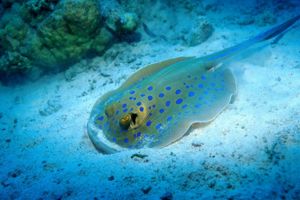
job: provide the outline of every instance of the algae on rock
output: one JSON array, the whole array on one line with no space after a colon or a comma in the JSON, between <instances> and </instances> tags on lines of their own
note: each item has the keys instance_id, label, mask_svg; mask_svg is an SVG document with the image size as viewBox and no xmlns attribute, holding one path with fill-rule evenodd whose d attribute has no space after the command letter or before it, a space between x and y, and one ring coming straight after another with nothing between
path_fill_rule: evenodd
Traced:
<instances>
[{"instance_id":1,"label":"algae on rock","mask_svg":"<svg viewBox=\"0 0 300 200\"><path fill-rule=\"evenodd\" d=\"M36 55L34 61L37 65L42 65L49 68L54 67L57 65L63 65L78 60L84 56L90 51L95 51L98 53L102 53L102 52L112 39L111 33L102 30L103 21L98 9L97 8L97 2L93 0L79 0L77 1L67 0L58 4L54 12L43 21L39 26L37 30L37 34L40 39L41 44L41 48L37 49ZM103 38L102 40L98 38Z\"/></svg>"},{"instance_id":2,"label":"algae on rock","mask_svg":"<svg viewBox=\"0 0 300 200\"><path fill-rule=\"evenodd\" d=\"M4 76L15 73L27 73L31 65L35 65L43 71L61 71L69 64L79 60L91 52L98 54L102 54L109 46L112 42L113 36L104 26L105 20L100 13L97 0L64 0L60 1L56 0L51 1L43 0L29 0L22 4L14 3L3 15L0 20L0 51L2 55L0 58L0 75ZM25 63L23 64L14 64L12 63Z\"/></svg>"}]
</instances>

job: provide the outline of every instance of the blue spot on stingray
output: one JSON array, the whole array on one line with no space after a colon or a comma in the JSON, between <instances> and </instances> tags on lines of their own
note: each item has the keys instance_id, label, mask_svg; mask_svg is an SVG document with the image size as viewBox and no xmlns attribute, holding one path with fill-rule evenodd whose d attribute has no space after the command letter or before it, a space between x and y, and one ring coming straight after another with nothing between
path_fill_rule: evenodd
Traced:
<instances>
[{"instance_id":1,"label":"blue spot on stingray","mask_svg":"<svg viewBox=\"0 0 300 200\"><path fill-rule=\"evenodd\" d=\"M159 96L160 98L164 97L164 93L160 93Z\"/></svg>"},{"instance_id":2,"label":"blue spot on stingray","mask_svg":"<svg viewBox=\"0 0 300 200\"><path fill-rule=\"evenodd\" d=\"M139 109L142 113L144 111L144 107L140 107Z\"/></svg>"},{"instance_id":3,"label":"blue spot on stingray","mask_svg":"<svg viewBox=\"0 0 300 200\"><path fill-rule=\"evenodd\" d=\"M137 102L136 105L139 106L141 105L141 102Z\"/></svg>"},{"instance_id":4,"label":"blue spot on stingray","mask_svg":"<svg viewBox=\"0 0 300 200\"><path fill-rule=\"evenodd\" d=\"M170 101L166 101L165 105L168 107L170 106L171 102Z\"/></svg>"},{"instance_id":5,"label":"blue spot on stingray","mask_svg":"<svg viewBox=\"0 0 300 200\"><path fill-rule=\"evenodd\" d=\"M176 94L180 94L181 92L180 88L179 90L178 88L175 92Z\"/></svg>"},{"instance_id":6,"label":"blue spot on stingray","mask_svg":"<svg viewBox=\"0 0 300 200\"><path fill-rule=\"evenodd\" d=\"M196 94L192 91L190 91L188 95L190 97L192 97Z\"/></svg>"},{"instance_id":7,"label":"blue spot on stingray","mask_svg":"<svg viewBox=\"0 0 300 200\"><path fill-rule=\"evenodd\" d=\"M142 97L143 97L146 95L144 94L139 95Z\"/></svg>"},{"instance_id":8,"label":"blue spot on stingray","mask_svg":"<svg viewBox=\"0 0 300 200\"><path fill-rule=\"evenodd\" d=\"M134 94L135 92L136 91L132 90L131 89L130 94Z\"/></svg>"},{"instance_id":9,"label":"blue spot on stingray","mask_svg":"<svg viewBox=\"0 0 300 200\"><path fill-rule=\"evenodd\" d=\"M176 100L176 104L181 104L183 100L184 99L180 98Z\"/></svg>"},{"instance_id":10,"label":"blue spot on stingray","mask_svg":"<svg viewBox=\"0 0 300 200\"><path fill-rule=\"evenodd\" d=\"M101 116L97 118L98 120L103 121L104 117L102 116Z\"/></svg>"},{"instance_id":11,"label":"blue spot on stingray","mask_svg":"<svg viewBox=\"0 0 300 200\"><path fill-rule=\"evenodd\" d=\"M122 108L125 108L127 105L128 104L124 104L123 103Z\"/></svg>"},{"instance_id":12,"label":"blue spot on stingray","mask_svg":"<svg viewBox=\"0 0 300 200\"><path fill-rule=\"evenodd\" d=\"M203 84L198 84L199 89L200 88L203 88Z\"/></svg>"},{"instance_id":13,"label":"blue spot on stingray","mask_svg":"<svg viewBox=\"0 0 300 200\"><path fill-rule=\"evenodd\" d=\"M148 97L149 102L150 101L154 98L150 95Z\"/></svg>"},{"instance_id":14,"label":"blue spot on stingray","mask_svg":"<svg viewBox=\"0 0 300 200\"><path fill-rule=\"evenodd\" d=\"M129 97L130 100L136 100L136 98L134 97Z\"/></svg>"},{"instance_id":15,"label":"blue spot on stingray","mask_svg":"<svg viewBox=\"0 0 300 200\"><path fill-rule=\"evenodd\" d=\"M153 88L154 87L150 86L148 88L149 91L153 90Z\"/></svg>"},{"instance_id":16,"label":"blue spot on stingray","mask_svg":"<svg viewBox=\"0 0 300 200\"><path fill-rule=\"evenodd\" d=\"M141 132L138 132L137 135L137 137L140 137L141 136Z\"/></svg>"},{"instance_id":17,"label":"blue spot on stingray","mask_svg":"<svg viewBox=\"0 0 300 200\"><path fill-rule=\"evenodd\" d=\"M206 77L203 75L201 75L201 79L204 80L206 80Z\"/></svg>"},{"instance_id":18,"label":"blue spot on stingray","mask_svg":"<svg viewBox=\"0 0 300 200\"><path fill-rule=\"evenodd\" d=\"M160 109L159 112L162 113L164 112L164 109Z\"/></svg>"},{"instance_id":19,"label":"blue spot on stingray","mask_svg":"<svg viewBox=\"0 0 300 200\"><path fill-rule=\"evenodd\" d=\"M158 130L160 129L162 125L161 124L157 124L156 127L157 131Z\"/></svg>"},{"instance_id":20,"label":"blue spot on stingray","mask_svg":"<svg viewBox=\"0 0 300 200\"><path fill-rule=\"evenodd\" d=\"M124 140L125 143L128 143L129 141L128 137L127 139L126 137Z\"/></svg>"},{"instance_id":21,"label":"blue spot on stingray","mask_svg":"<svg viewBox=\"0 0 300 200\"><path fill-rule=\"evenodd\" d=\"M172 87L168 86L167 85L166 90L171 90L171 88Z\"/></svg>"},{"instance_id":22,"label":"blue spot on stingray","mask_svg":"<svg viewBox=\"0 0 300 200\"><path fill-rule=\"evenodd\" d=\"M124 113L128 111L128 109L124 109L123 111Z\"/></svg>"},{"instance_id":23,"label":"blue spot on stingray","mask_svg":"<svg viewBox=\"0 0 300 200\"><path fill-rule=\"evenodd\" d=\"M150 118L153 114L151 113L149 113Z\"/></svg>"},{"instance_id":24,"label":"blue spot on stingray","mask_svg":"<svg viewBox=\"0 0 300 200\"><path fill-rule=\"evenodd\" d=\"M172 116L168 116L167 121L171 121L172 120Z\"/></svg>"},{"instance_id":25,"label":"blue spot on stingray","mask_svg":"<svg viewBox=\"0 0 300 200\"><path fill-rule=\"evenodd\" d=\"M187 107L187 104L186 104L181 107L184 109Z\"/></svg>"},{"instance_id":26,"label":"blue spot on stingray","mask_svg":"<svg viewBox=\"0 0 300 200\"><path fill-rule=\"evenodd\" d=\"M115 138L112 139L114 143L115 142L118 140Z\"/></svg>"},{"instance_id":27,"label":"blue spot on stingray","mask_svg":"<svg viewBox=\"0 0 300 200\"><path fill-rule=\"evenodd\" d=\"M152 121L150 120L146 122L146 126L148 126L149 127L152 123Z\"/></svg>"}]
</instances>

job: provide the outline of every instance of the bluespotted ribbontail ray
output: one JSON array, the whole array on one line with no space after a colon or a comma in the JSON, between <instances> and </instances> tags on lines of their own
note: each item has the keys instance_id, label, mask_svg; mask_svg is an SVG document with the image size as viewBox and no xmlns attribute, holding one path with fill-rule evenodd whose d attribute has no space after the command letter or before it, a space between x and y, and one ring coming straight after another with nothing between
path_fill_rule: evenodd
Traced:
<instances>
[{"instance_id":1,"label":"bluespotted ribbontail ray","mask_svg":"<svg viewBox=\"0 0 300 200\"><path fill-rule=\"evenodd\" d=\"M90 116L88 124L88 133L90 138L97 149L103 152L110 153L130 148L137 149L147 147L164 147L176 141L182 137L193 123L206 123L212 121L219 113L223 111L230 102L236 91L236 85L234 77L230 69L226 67L223 63L241 52L258 43L279 37L300 18L300 15L283 23L244 42L216 53L202 57L183 57L171 59L147 66L134 74L122 85L117 89L108 93L103 96L95 103Z\"/></svg>"}]
</instances>

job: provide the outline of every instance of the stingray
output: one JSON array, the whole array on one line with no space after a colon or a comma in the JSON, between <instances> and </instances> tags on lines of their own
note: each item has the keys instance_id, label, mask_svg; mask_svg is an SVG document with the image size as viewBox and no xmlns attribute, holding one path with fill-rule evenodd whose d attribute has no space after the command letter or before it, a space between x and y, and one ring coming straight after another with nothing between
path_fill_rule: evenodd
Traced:
<instances>
[{"instance_id":1,"label":"stingray","mask_svg":"<svg viewBox=\"0 0 300 200\"><path fill-rule=\"evenodd\" d=\"M241 52L258 43L272 39L277 39L300 18L299 15L252 38L235 46L223 50L204 57L182 57L166 60L143 68L135 73L117 89L108 93L101 97L95 104L92 110L88 123L88 134L92 142L97 149L102 152L111 153L127 149L154 148L164 147L182 138L190 127L195 123L206 123L210 122L218 116L228 105L236 93L236 81L230 69L224 63Z\"/></svg>"}]
</instances>

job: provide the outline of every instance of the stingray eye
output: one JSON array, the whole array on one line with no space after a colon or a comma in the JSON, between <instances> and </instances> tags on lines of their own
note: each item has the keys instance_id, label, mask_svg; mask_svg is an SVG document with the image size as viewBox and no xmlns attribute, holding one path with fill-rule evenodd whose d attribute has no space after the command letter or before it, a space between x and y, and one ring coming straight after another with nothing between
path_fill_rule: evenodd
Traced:
<instances>
[{"instance_id":1,"label":"stingray eye","mask_svg":"<svg viewBox=\"0 0 300 200\"><path fill-rule=\"evenodd\" d=\"M131 118L131 114L126 114L125 116L120 119L119 124L122 129L127 130L129 129L132 119Z\"/></svg>"},{"instance_id":2,"label":"stingray eye","mask_svg":"<svg viewBox=\"0 0 300 200\"><path fill-rule=\"evenodd\" d=\"M137 125L137 119L138 115L135 113L131 113L127 114L123 117L120 119L119 123L121 128L125 130L128 130L130 128L135 128Z\"/></svg>"}]
</instances>

